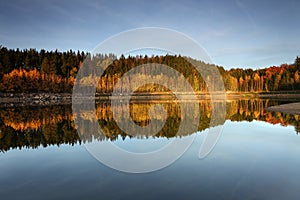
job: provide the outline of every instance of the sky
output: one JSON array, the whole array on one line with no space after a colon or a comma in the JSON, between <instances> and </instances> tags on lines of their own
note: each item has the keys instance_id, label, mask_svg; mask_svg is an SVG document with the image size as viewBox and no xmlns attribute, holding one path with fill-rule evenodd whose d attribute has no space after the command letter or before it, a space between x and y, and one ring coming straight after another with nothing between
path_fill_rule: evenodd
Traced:
<instances>
[{"instance_id":1,"label":"sky","mask_svg":"<svg viewBox=\"0 0 300 200\"><path fill-rule=\"evenodd\" d=\"M227 69L232 68L262 68L285 63L293 63L297 55L300 55L300 14L299 10L300 1L296 0L186 0L179 1L175 0L148 1L140 0L127 1L101 0L0 0L0 45L10 48L26 49L30 48L65 51L70 49L91 52L99 43L112 36L131 29L147 27L158 27L172 29L180 32L193 39L204 48L215 64L223 66Z\"/></svg>"}]
</instances>

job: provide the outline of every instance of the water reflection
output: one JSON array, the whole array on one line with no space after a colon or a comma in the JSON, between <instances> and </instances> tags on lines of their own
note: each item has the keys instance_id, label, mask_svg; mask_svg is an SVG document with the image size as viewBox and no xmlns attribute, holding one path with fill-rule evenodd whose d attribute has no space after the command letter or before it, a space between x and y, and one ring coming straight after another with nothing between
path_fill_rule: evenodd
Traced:
<instances>
[{"instance_id":1,"label":"water reflection","mask_svg":"<svg viewBox=\"0 0 300 200\"><path fill-rule=\"evenodd\" d=\"M95 116L84 113L73 117L71 105L35 107L2 107L0 113L0 150L4 152L16 148L36 148L40 146L46 147L50 145L55 145L68 144L73 145L77 143L93 141L91 139L104 140L110 140L114 141L118 138L134 137L138 138L157 137L165 137L170 138L176 136L180 121L184 118L190 121L196 126L198 131L202 131L210 127L212 106L210 101L203 100L199 102L200 113L192 110L189 111L189 115L181 115L181 111L178 102L157 101L149 102L132 102L130 105L130 116L135 123L140 126L147 126L150 122L149 112L152 106L157 103L161 104L167 112L167 117L166 122L162 129L154 136L146 135L142 133L136 133L134 129L129 130L134 134L128 135L117 126L116 121L122 119L122 115L113 117L111 106L109 102L99 102L96 106L96 115L97 119L95 122ZM280 104L279 100L268 100L253 99L249 100L232 100L226 102L227 113L225 119L233 121L264 121L273 124L280 124L283 126L293 125L296 133L300 133L300 124L298 115L285 114L277 112L270 112L264 111L264 108L271 106ZM89 133L79 137L74 122L75 118L80 118L84 125L79 127L82 129L88 128L85 126L93 126L99 122L104 134ZM151 123L158 124L163 118L163 113L156 113ZM184 135L189 135L194 133L190 127L185 127ZM121 102L116 108L120 110L124 109L124 105ZM200 122L194 119L200 119ZM84 133L84 130L79 131Z\"/></svg>"}]
</instances>

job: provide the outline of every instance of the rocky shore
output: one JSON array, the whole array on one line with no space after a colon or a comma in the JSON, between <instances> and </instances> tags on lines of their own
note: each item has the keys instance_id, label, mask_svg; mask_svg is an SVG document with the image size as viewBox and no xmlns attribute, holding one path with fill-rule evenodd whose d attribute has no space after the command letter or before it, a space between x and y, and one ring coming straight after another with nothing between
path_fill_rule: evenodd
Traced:
<instances>
[{"instance_id":1,"label":"rocky shore","mask_svg":"<svg viewBox=\"0 0 300 200\"><path fill-rule=\"evenodd\" d=\"M15 106L32 106L36 105L40 106L47 105L64 105L72 103L72 93L0 93L0 106L10 107ZM294 99L300 102L300 93L251 93L226 92L226 100L247 99L255 98L268 99ZM139 101L144 100L144 101L159 100L173 100L175 97L173 93L155 92L157 93L135 93L132 97L131 95L131 100L135 100ZM106 101L113 97L109 94L98 93L93 95L87 96L78 96L83 101L92 98L96 98L96 101ZM198 100L208 100L212 97L207 93L196 93ZM192 94L188 93L176 93L184 99L189 100ZM220 93L214 93L214 98L218 100L218 96L225 98ZM115 97L120 99L129 97L125 94L120 94L119 96Z\"/></svg>"},{"instance_id":2,"label":"rocky shore","mask_svg":"<svg viewBox=\"0 0 300 200\"><path fill-rule=\"evenodd\" d=\"M66 93L54 93L56 94L48 93L4 93L0 94L0 106L14 106L41 105L39 106L46 105L56 105L67 104L71 104L72 100L72 94Z\"/></svg>"}]
</instances>

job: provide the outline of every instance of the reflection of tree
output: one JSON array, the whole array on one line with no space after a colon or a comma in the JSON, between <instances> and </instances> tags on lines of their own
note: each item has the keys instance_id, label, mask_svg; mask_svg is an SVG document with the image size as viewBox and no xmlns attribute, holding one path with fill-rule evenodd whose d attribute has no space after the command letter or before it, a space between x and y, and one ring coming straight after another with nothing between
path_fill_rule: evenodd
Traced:
<instances>
[{"instance_id":1,"label":"reflection of tree","mask_svg":"<svg viewBox=\"0 0 300 200\"><path fill-rule=\"evenodd\" d=\"M36 148L42 145L45 147L51 145L69 144L73 145L79 141L80 143L80 139L75 128L73 120L71 114L71 107L55 106L57 107L32 107L28 108L24 107L14 108L5 108L0 111L0 150L6 151L12 148Z\"/></svg>"},{"instance_id":2,"label":"reflection of tree","mask_svg":"<svg viewBox=\"0 0 300 200\"><path fill-rule=\"evenodd\" d=\"M299 134L300 132L300 122L297 120L295 124L294 123L296 134Z\"/></svg>"},{"instance_id":3,"label":"reflection of tree","mask_svg":"<svg viewBox=\"0 0 300 200\"><path fill-rule=\"evenodd\" d=\"M96 107L96 118L92 113L84 113L80 114L75 117L80 124L79 136L75 127L74 118L72 114L71 106L26 107L8 108L2 108L0 112L0 151L6 151L13 148L36 148L40 146L67 144L73 145L78 142L91 142L93 138L99 140L115 140L119 137L124 138L133 136L128 135L119 128L116 121L121 120L127 120L121 115L113 116L111 105L109 102L100 102ZM136 125L146 126L151 122L154 126L163 120L163 116L157 112L151 120L149 115L149 111L154 104L158 103L162 105L166 111L167 116L166 121L162 129L154 136L143 133L136 133L134 128L129 129L134 135L134 137L142 138L153 137L175 137L179 127L180 123L183 119L190 121L193 125L198 126L197 130L201 131L221 123L217 118L211 121L212 115L212 105L210 101L202 100L199 103L199 113L193 109L189 110L185 116L181 111L180 103L169 103L165 101L141 102L132 102L130 105L130 116ZM264 121L274 124L280 124L284 126L291 125L295 126L296 133L300 133L300 127L299 116L295 115L264 111L264 108L274 105L278 105L278 101L251 99L253 100L234 100L226 102L226 119L233 121L251 121L255 120ZM195 133L188 126L184 128L183 136ZM124 104L121 103L116 105L116 110L121 111L125 109ZM102 132L92 132L88 130L96 130L97 125L100 125ZM221 105L214 104L216 109ZM195 120L200 117L199 123Z\"/></svg>"},{"instance_id":4,"label":"reflection of tree","mask_svg":"<svg viewBox=\"0 0 300 200\"><path fill-rule=\"evenodd\" d=\"M71 106L49 106L47 107L24 107L8 108L2 109L0 113L0 117L6 125L18 130L22 131L30 129L38 130L41 126L51 124L56 124L63 120L72 120L71 111Z\"/></svg>"}]
</instances>

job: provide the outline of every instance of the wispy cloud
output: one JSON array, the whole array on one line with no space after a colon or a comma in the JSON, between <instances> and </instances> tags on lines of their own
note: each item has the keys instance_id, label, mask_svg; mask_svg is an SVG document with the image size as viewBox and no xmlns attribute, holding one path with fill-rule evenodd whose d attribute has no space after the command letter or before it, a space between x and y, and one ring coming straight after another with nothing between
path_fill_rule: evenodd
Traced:
<instances>
[{"instance_id":1,"label":"wispy cloud","mask_svg":"<svg viewBox=\"0 0 300 200\"><path fill-rule=\"evenodd\" d=\"M300 32L300 27L297 26L300 14L297 10L300 6L300 1L284 1L274 0L260 1L230 0L226 1L216 0L192 0L182 1L178 0L170 1L166 0L153 2L136 0L127 2L119 0L114 1L100 0L74 0L70 1L52 0L45 1L35 0L10 0L0 2L1 11L0 16L0 42L14 48L19 46L21 48L34 47L66 49L70 48L81 49L89 49L110 36L129 29L143 27L162 27L174 29L191 37L201 44L216 61L226 66L234 66L242 64L246 66L252 65L254 61L261 62L261 66L267 64L268 57L271 65L276 57L284 60L282 55L290 59L298 53L300 44L299 36Z\"/></svg>"},{"instance_id":2,"label":"wispy cloud","mask_svg":"<svg viewBox=\"0 0 300 200\"><path fill-rule=\"evenodd\" d=\"M50 4L48 8L53 11L57 14L61 16L63 18L65 18L75 20L78 22L82 23L86 22L85 18L83 17L78 16L78 13L77 15L75 10L75 12L65 8L62 6L57 5L53 4L51 6Z\"/></svg>"}]
</instances>

